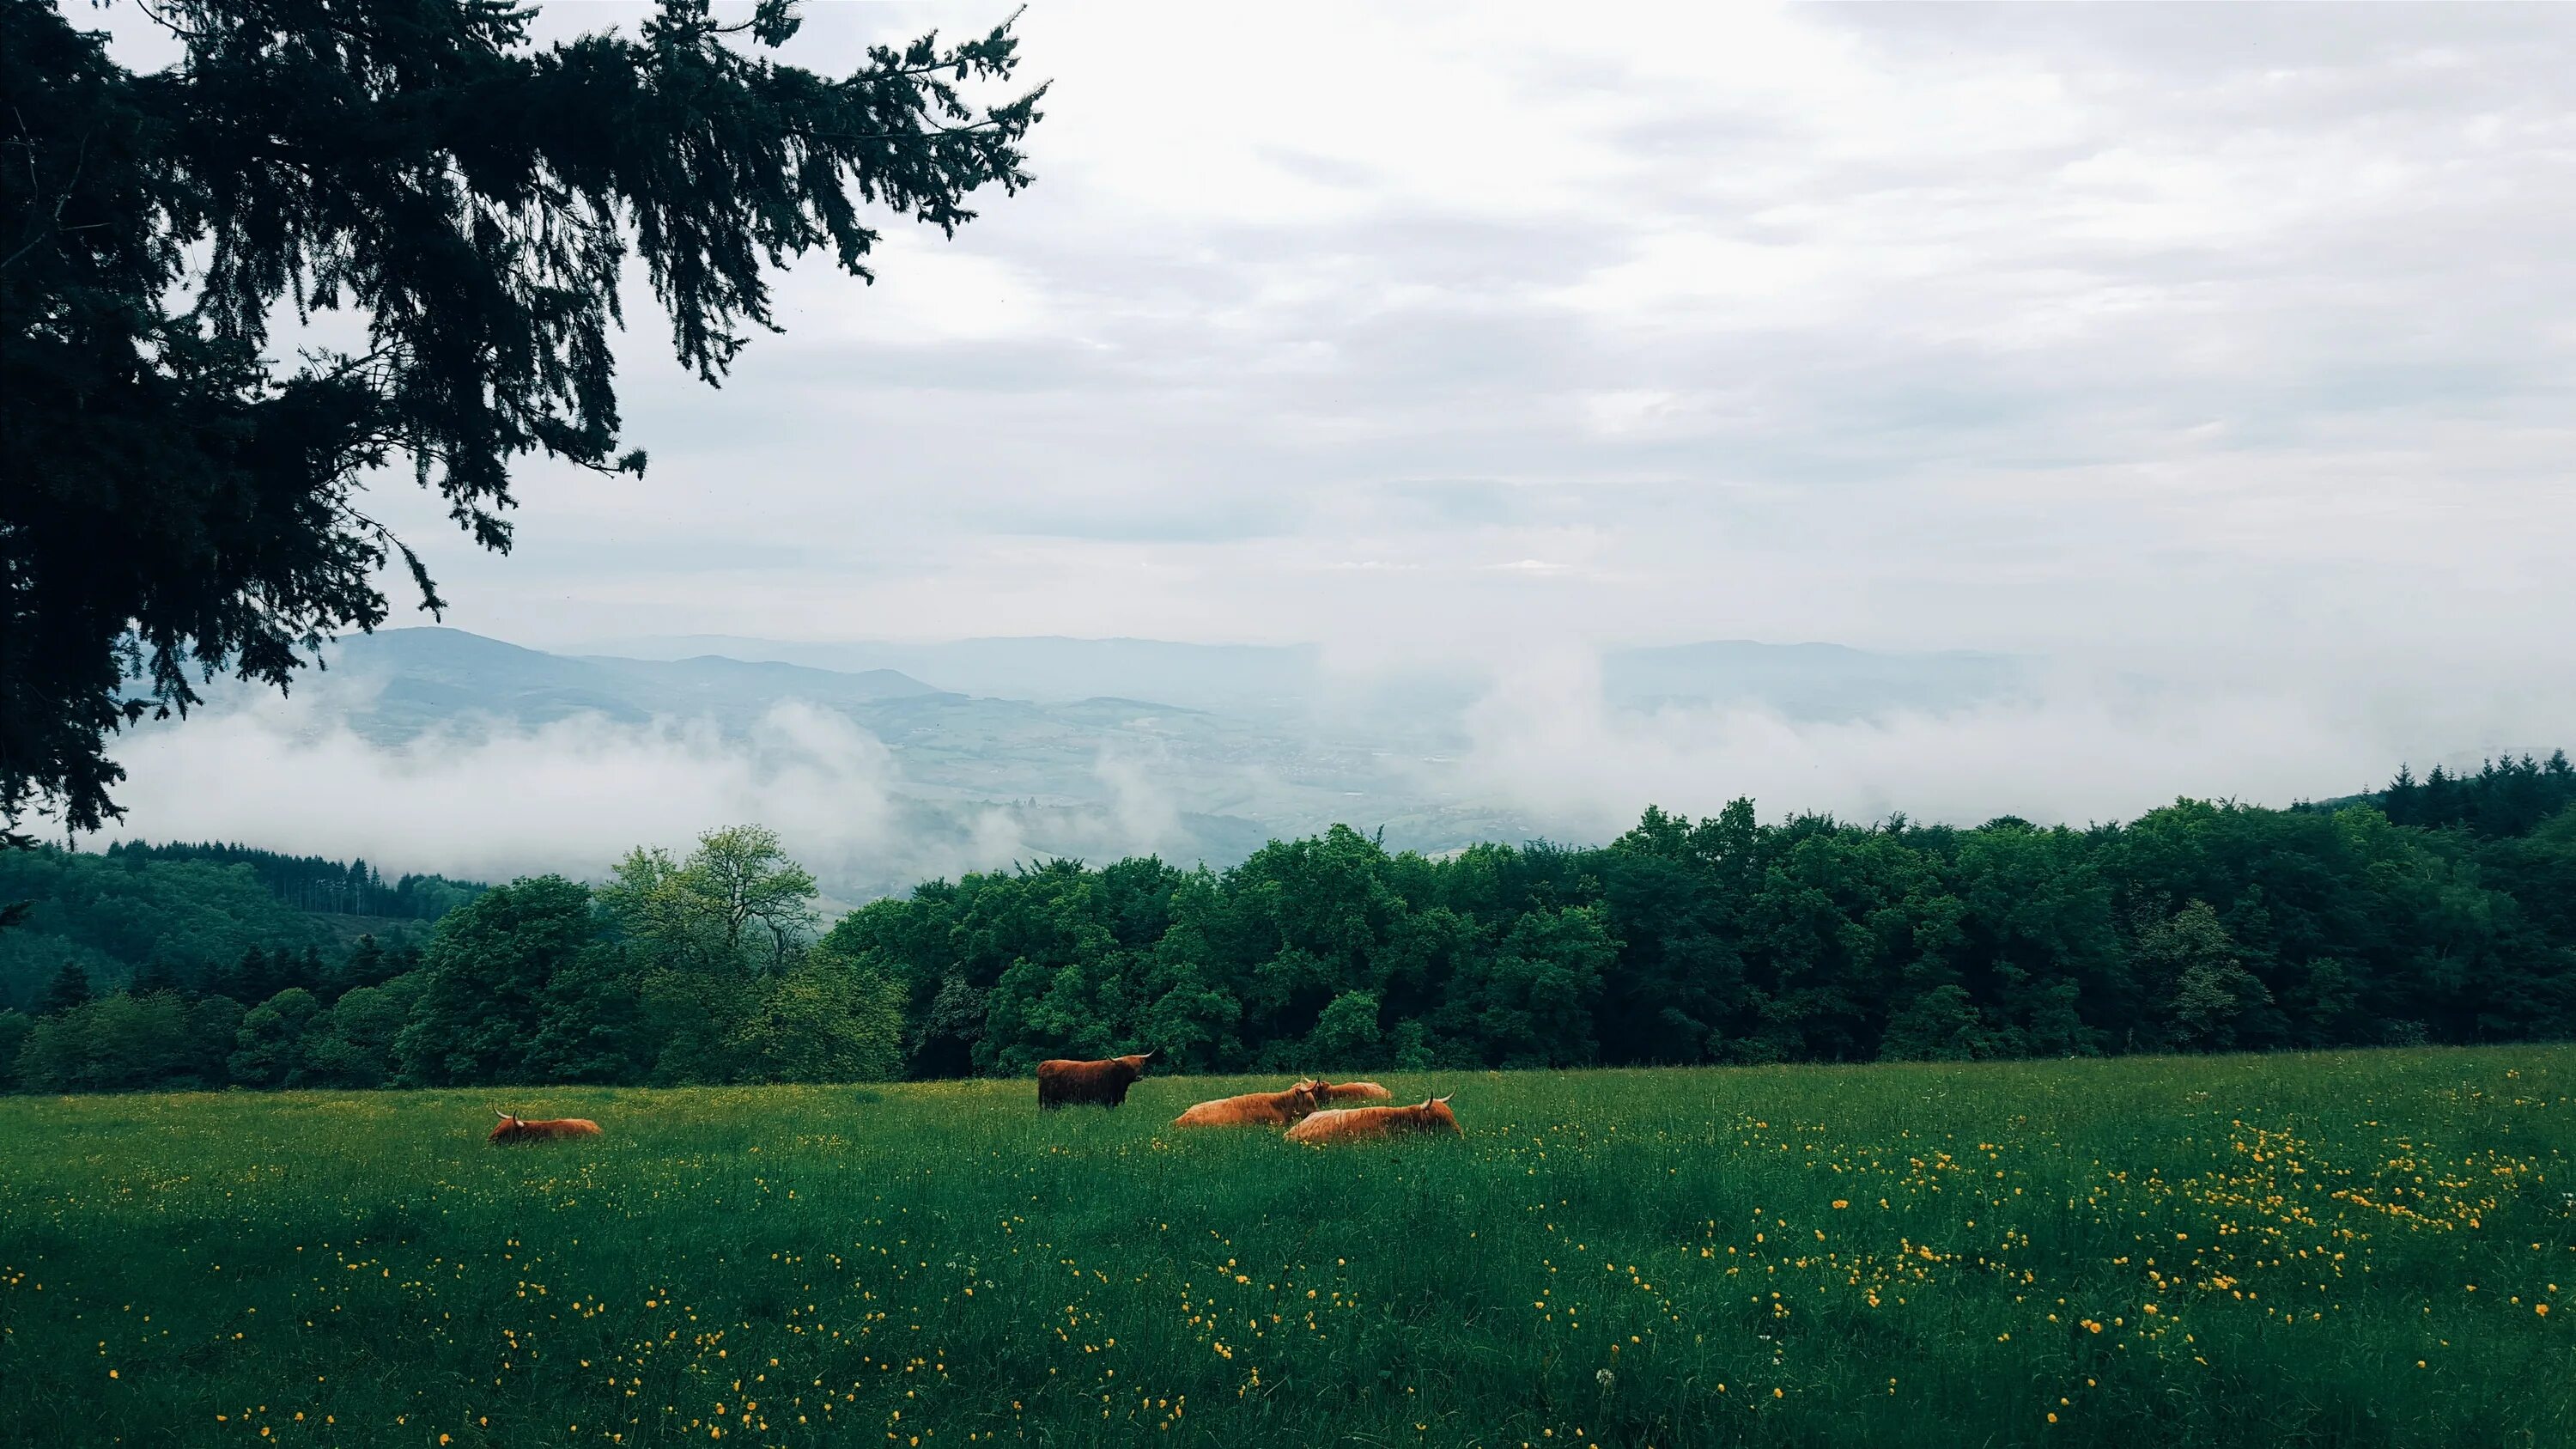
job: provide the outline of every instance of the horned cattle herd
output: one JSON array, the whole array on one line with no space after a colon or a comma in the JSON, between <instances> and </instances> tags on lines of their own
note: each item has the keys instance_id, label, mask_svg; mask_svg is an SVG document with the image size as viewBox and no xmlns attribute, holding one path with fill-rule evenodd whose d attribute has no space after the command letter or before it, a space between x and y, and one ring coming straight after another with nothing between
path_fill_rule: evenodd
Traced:
<instances>
[{"instance_id":1,"label":"horned cattle herd","mask_svg":"<svg viewBox=\"0 0 2576 1449\"><path fill-rule=\"evenodd\" d=\"M1389 1090L1374 1082L1331 1083L1310 1077L1277 1092L1243 1094L1196 1103L1173 1120L1180 1127L1285 1126L1287 1140L1319 1144L1389 1137L1410 1133L1463 1135L1445 1095L1411 1106L1332 1106L1336 1104L1391 1101ZM1079 1101L1114 1106L1123 1101L1128 1086L1140 1075L1148 1054L1091 1062L1052 1060L1039 1065L1040 1107L1048 1108Z\"/></svg>"},{"instance_id":2,"label":"horned cattle herd","mask_svg":"<svg viewBox=\"0 0 2576 1449\"><path fill-rule=\"evenodd\" d=\"M1411 1133L1462 1133L1445 1095L1411 1106L1335 1104L1391 1102L1392 1093L1381 1084L1366 1081L1333 1083L1309 1077L1277 1092L1243 1094L1196 1103L1173 1120L1179 1127L1284 1126L1287 1140L1315 1144L1383 1138ZM1120 1106L1154 1054L1150 1052L1094 1061L1052 1059L1039 1063L1036 1076L1041 1110L1074 1105ZM600 1125L588 1119L530 1120L496 1108L500 1121L487 1138L495 1146L602 1136Z\"/></svg>"}]
</instances>

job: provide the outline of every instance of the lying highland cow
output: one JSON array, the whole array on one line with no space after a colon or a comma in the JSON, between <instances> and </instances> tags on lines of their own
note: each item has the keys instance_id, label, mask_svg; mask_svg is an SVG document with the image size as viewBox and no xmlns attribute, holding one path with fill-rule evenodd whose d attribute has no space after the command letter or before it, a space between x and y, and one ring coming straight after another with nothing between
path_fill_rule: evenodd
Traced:
<instances>
[{"instance_id":1,"label":"lying highland cow","mask_svg":"<svg viewBox=\"0 0 2576 1449\"><path fill-rule=\"evenodd\" d=\"M1326 1083L1320 1084L1326 1104L1391 1100L1392 1094L1388 1089L1374 1082L1358 1082Z\"/></svg>"},{"instance_id":2,"label":"lying highland cow","mask_svg":"<svg viewBox=\"0 0 2576 1449\"><path fill-rule=\"evenodd\" d=\"M1406 1107L1367 1107L1318 1111L1289 1129L1285 1136L1292 1141L1319 1144L1382 1138L1403 1134L1430 1133L1464 1135L1444 1096Z\"/></svg>"},{"instance_id":3,"label":"lying highland cow","mask_svg":"<svg viewBox=\"0 0 2576 1449\"><path fill-rule=\"evenodd\" d=\"M1319 1109L1322 1084L1308 1079L1279 1092L1245 1094L1198 1103L1173 1120L1176 1126L1229 1126L1252 1125L1276 1126L1297 1122Z\"/></svg>"},{"instance_id":4,"label":"lying highland cow","mask_svg":"<svg viewBox=\"0 0 2576 1449\"><path fill-rule=\"evenodd\" d=\"M501 1120L486 1140L492 1144L514 1144L600 1136L603 1132L596 1122L586 1119L557 1119L532 1121L495 1109Z\"/></svg>"}]
</instances>

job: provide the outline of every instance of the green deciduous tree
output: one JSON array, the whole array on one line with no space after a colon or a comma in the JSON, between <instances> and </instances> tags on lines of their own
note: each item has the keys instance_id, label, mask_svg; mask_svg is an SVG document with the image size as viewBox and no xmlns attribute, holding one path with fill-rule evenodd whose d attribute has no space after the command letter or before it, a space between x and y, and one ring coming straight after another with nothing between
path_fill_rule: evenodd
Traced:
<instances>
[{"instance_id":1,"label":"green deciduous tree","mask_svg":"<svg viewBox=\"0 0 2576 1449\"><path fill-rule=\"evenodd\" d=\"M705 833L677 878L690 908L706 917L731 960L782 971L801 949L815 922L812 903L818 889L810 872L787 856L775 831L751 824Z\"/></svg>"},{"instance_id":2,"label":"green deciduous tree","mask_svg":"<svg viewBox=\"0 0 2576 1449\"><path fill-rule=\"evenodd\" d=\"M1374 992L1354 990L1338 994L1326 1006L1300 1052L1300 1059L1314 1069L1372 1068L1384 1063L1384 1047L1379 1018L1380 1000Z\"/></svg>"},{"instance_id":3,"label":"green deciduous tree","mask_svg":"<svg viewBox=\"0 0 2576 1449\"><path fill-rule=\"evenodd\" d=\"M227 1063L231 1052L237 1049L238 1031L246 1013L241 1003L227 996L209 995L186 1007L188 1050L184 1072L193 1083L209 1087L221 1086L227 1079Z\"/></svg>"},{"instance_id":4,"label":"green deciduous tree","mask_svg":"<svg viewBox=\"0 0 2576 1449\"><path fill-rule=\"evenodd\" d=\"M394 1078L394 1045L425 985L416 975L404 975L378 985L352 987L308 1024L300 1039L300 1083L317 1087L370 1088L386 1085Z\"/></svg>"},{"instance_id":5,"label":"green deciduous tree","mask_svg":"<svg viewBox=\"0 0 2576 1449\"><path fill-rule=\"evenodd\" d=\"M887 1080L901 1074L904 1065L902 987L877 970L817 954L784 974L759 981L726 1039L734 1079L747 1081L848 1082Z\"/></svg>"},{"instance_id":6,"label":"green deciduous tree","mask_svg":"<svg viewBox=\"0 0 2576 1449\"><path fill-rule=\"evenodd\" d=\"M2245 965L2243 951L2209 903L2193 900L2167 920L2149 922L2139 931L2138 954L2143 969L2167 988L2172 1038L2176 1045L2195 1050L2222 1050L2235 1046L2273 1001L2269 990Z\"/></svg>"},{"instance_id":7,"label":"green deciduous tree","mask_svg":"<svg viewBox=\"0 0 2576 1449\"><path fill-rule=\"evenodd\" d=\"M1925 1060L1962 1061L1997 1055L1992 1034L1966 989L1954 981L1935 985L1907 1001L1892 1015L1881 1046L1881 1056L1888 1060Z\"/></svg>"},{"instance_id":8,"label":"green deciduous tree","mask_svg":"<svg viewBox=\"0 0 2576 1449\"><path fill-rule=\"evenodd\" d=\"M28 1089L46 1092L95 1092L149 1090L221 1084L221 1069L204 1076L205 1055L189 1008L174 995L160 994L138 999L120 991L36 1022L20 1053L20 1079Z\"/></svg>"},{"instance_id":9,"label":"green deciduous tree","mask_svg":"<svg viewBox=\"0 0 2576 1449\"><path fill-rule=\"evenodd\" d=\"M1451 983L1448 1002L1433 1018L1434 1030L1482 1065L1501 1067L1562 1067L1592 1064L1597 1054L1593 1013L1617 950L1598 907L1570 906L1521 914L1490 953L1469 959Z\"/></svg>"},{"instance_id":10,"label":"green deciduous tree","mask_svg":"<svg viewBox=\"0 0 2576 1449\"><path fill-rule=\"evenodd\" d=\"M599 893L600 903L650 964L659 968L743 973L758 970L782 971L802 951L815 923L812 903L818 889L810 873L787 856L776 833L760 826L741 826L707 832L686 860L674 860L666 850L638 847L620 861Z\"/></svg>"},{"instance_id":11,"label":"green deciduous tree","mask_svg":"<svg viewBox=\"0 0 2576 1449\"><path fill-rule=\"evenodd\" d=\"M560 876L526 878L483 894L438 922L425 953L423 994L394 1046L398 1070L405 1079L429 1085L524 1082L534 1078L532 1059L552 981L577 964L599 935L588 888Z\"/></svg>"},{"instance_id":12,"label":"green deciduous tree","mask_svg":"<svg viewBox=\"0 0 2576 1449\"><path fill-rule=\"evenodd\" d=\"M231 1081L244 1086L269 1087L296 1085L295 1077L302 1062L302 1038L307 1028L322 1009L317 997L301 987L290 987L245 1013L236 1031L235 1049L226 1062Z\"/></svg>"},{"instance_id":13,"label":"green deciduous tree","mask_svg":"<svg viewBox=\"0 0 2576 1449\"><path fill-rule=\"evenodd\" d=\"M976 1046L984 1034L986 1013L984 993L970 984L962 974L953 972L945 976L909 1037L909 1061L912 1074L929 1077L965 1076L972 1072Z\"/></svg>"}]
</instances>

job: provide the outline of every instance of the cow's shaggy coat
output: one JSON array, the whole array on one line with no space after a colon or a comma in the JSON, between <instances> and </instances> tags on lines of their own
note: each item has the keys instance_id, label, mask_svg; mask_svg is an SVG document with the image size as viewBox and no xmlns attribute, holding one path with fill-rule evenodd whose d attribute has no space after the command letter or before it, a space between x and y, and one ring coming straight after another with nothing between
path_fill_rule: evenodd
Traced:
<instances>
[{"instance_id":1,"label":"cow's shaggy coat","mask_svg":"<svg viewBox=\"0 0 2576 1449\"><path fill-rule=\"evenodd\" d=\"M1349 1108L1315 1112L1289 1129L1286 1135L1292 1141L1321 1144L1423 1133L1463 1134L1444 1096L1414 1106Z\"/></svg>"},{"instance_id":2,"label":"cow's shaggy coat","mask_svg":"<svg viewBox=\"0 0 2576 1449\"><path fill-rule=\"evenodd\" d=\"M1304 1081L1279 1092L1244 1094L1195 1104L1173 1120L1176 1126L1228 1126L1251 1125L1277 1126L1297 1122L1319 1109L1321 1083Z\"/></svg>"},{"instance_id":3,"label":"cow's shaggy coat","mask_svg":"<svg viewBox=\"0 0 2576 1449\"><path fill-rule=\"evenodd\" d=\"M1095 1105L1115 1107L1122 1103L1130 1086L1143 1075L1150 1052L1097 1061L1051 1060L1041 1062L1037 1069L1038 1102L1043 1110L1069 1105Z\"/></svg>"},{"instance_id":4,"label":"cow's shaggy coat","mask_svg":"<svg viewBox=\"0 0 2576 1449\"><path fill-rule=\"evenodd\" d=\"M602 1135L602 1130L596 1122L586 1119L527 1120L495 1109L501 1120L487 1139L492 1145L550 1141Z\"/></svg>"}]
</instances>

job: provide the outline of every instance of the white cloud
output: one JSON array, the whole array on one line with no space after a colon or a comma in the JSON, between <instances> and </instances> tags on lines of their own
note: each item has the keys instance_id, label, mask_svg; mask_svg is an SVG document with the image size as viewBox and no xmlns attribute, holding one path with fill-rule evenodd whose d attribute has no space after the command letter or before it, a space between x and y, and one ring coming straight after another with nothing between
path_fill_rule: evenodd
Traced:
<instances>
[{"instance_id":1,"label":"white cloud","mask_svg":"<svg viewBox=\"0 0 2576 1449\"><path fill-rule=\"evenodd\" d=\"M1673 707L1645 713L1610 709L1591 654L1563 646L1531 649L1503 664L1495 686L1466 716L1471 748L1444 783L1500 807L1523 809L1576 839L1604 839L1626 828L1650 802L1698 817L1741 795L1755 798L1766 818L1811 811L1871 822L1900 811L1917 820L1972 824L2006 813L2045 823L2124 820L2179 798L2233 798L2275 806L2377 788L2399 763L2473 765L2484 755L2546 749L2576 712L2576 685L2554 680L2507 692L2415 690L2368 679L2356 660L2285 674L2244 661L2159 661L2163 677L2088 668L2049 678L2035 694L1949 711L1908 710L1845 722L1794 721L1759 708Z\"/></svg>"},{"instance_id":2,"label":"white cloud","mask_svg":"<svg viewBox=\"0 0 2576 1449\"><path fill-rule=\"evenodd\" d=\"M153 839L228 838L341 857L362 856L411 869L490 879L554 869L595 877L636 844L684 845L701 832L754 819L803 842L890 848L892 760L882 744L840 719L803 706L782 706L743 743L728 743L706 722L666 722L635 728L584 715L531 729L436 733L401 747L380 746L350 732L328 694L282 701L140 732L118 753L130 776L121 798L131 812L122 832Z\"/></svg>"},{"instance_id":3,"label":"white cloud","mask_svg":"<svg viewBox=\"0 0 2576 1449\"><path fill-rule=\"evenodd\" d=\"M1048 336L1061 330L1047 296L1023 268L1010 261L944 245L936 233L900 228L889 231L868 262L877 280L862 287L844 275L809 266L793 276L793 294L782 303L794 311L796 345L827 349L870 344L931 345Z\"/></svg>"},{"instance_id":4,"label":"white cloud","mask_svg":"<svg viewBox=\"0 0 2576 1449\"><path fill-rule=\"evenodd\" d=\"M924 880L1066 853L1096 858L1163 850L1191 859L1178 806L1154 781L1150 761L1104 757L1097 767L1108 801L1033 813L990 802L933 806L906 794L898 761L882 742L840 715L791 701L768 712L744 738L728 738L705 720L660 720L632 726L585 714L529 728L478 721L391 746L364 739L346 725L349 692L335 685L136 733L117 753L130 775L118 797L130 813L114 835L157 840L227 839L291 852L373 860L382 868L494 881L553 871L596 880L632 846L660 845L684 852L700 833L750 821L770 826L836 897L855 900Z\"/></svg>"}]
</instances>

